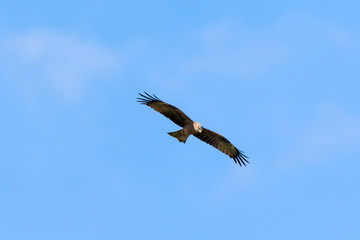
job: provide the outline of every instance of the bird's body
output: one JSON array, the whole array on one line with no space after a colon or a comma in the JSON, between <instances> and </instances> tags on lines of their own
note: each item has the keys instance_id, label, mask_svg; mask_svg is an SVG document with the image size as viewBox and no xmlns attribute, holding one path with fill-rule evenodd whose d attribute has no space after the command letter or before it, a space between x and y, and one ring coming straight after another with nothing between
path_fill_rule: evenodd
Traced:
<instances>
[{"instance_id":1,"label":"bird's body","mask_svg":"<svg viewBox=\"0 0 360 240\"><path fill-rule=\"evenodd\" d=\"M192 122L191 124L189 121L189 123L185 125L183 129L179 130L179 131L167 133L170 135L176 138L181 142L185 143L187 139L190 135L195 135L193 134L201 133L203 129L200 123L196 122Z\"/></svg>"},{"instance_id":2,"label":"bird's body","mask_svg":"<svg viewBox=\"0 0 360 240\"><path fill-rule=\"evenodd\" d=\"M185 143L188 137L192 135L209 144L226 154L230 157L237 163L241 166L241 162L245 167L245 162L249 163L248 162L245 155L227 140L226 138L219 134L205 128L199 123L193 121L185 114L179 109L173 106L162 101L154 95L152 96L145 92L146 95L138 93L143 98L138 98L140 103L144 104L150 107L159 112L171 120L183 129L173 132L169 132L168 134L176 138L181 142Z\"/></svg>"}]
</instances>

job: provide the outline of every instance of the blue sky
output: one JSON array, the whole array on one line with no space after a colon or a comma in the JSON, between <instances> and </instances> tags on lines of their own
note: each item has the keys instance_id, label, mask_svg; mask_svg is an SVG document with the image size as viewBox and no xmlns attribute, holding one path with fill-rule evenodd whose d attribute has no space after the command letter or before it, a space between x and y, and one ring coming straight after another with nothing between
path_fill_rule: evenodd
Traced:
<instances>
[{"instance_id":1,"label":"blue sky","mask_svg":"<svg viewBox=\"0 0 360 240\"><path fill-rule=\"evenodd\" d=\"M0 239L234 239L359 239L360 203L359 177L360 157L360 64L359 1L268 1L258 0L250 2L226 1L150 1L62 1L57 3L45 1L3 2L0 12L0 104L3 113L0 119ZM136 103L137 92L152 92L163 100L180 108L194 120L226 137L250 157L250 165L241 168L225 155L191 136L185 146L165 133L179 129L176 125L151 109Z\"/></svg>"}]
</instances>

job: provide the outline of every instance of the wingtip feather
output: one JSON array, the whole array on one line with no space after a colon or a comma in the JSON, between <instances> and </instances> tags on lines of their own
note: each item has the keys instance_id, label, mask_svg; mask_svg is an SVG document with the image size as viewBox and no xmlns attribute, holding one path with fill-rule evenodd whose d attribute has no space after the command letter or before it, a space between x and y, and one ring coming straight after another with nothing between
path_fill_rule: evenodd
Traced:
<instances>
[{"instance_id":1,"label":"wingtip feather","mask_svg":"<svg viewBox=\"0 0 360 240\"><path fill-rule=\"evenodd\" d=\"M248 165L249 163L247 160L248 157L242 152L244 151L238 150L238 154L234 157L233 158L236 164L237 162L242 168L242 165L246 166L246 162Z\"/></svg>"},{"instance_id":2,"label":"wingtip feather","mask_svg":"<svg viewBox=\"0 0 360 240\"><path fill-rule=\"evenodd\" d=\"M145 104L145 105L149 103L158 101L161 102L161 100L157 97L155 95L151 96L151 95L144 91L144 94L140 93L138 93L141 97L142 98L137 97L138 101L136 101L142 103L140 104Z\"/></svg>"}]
</instances>

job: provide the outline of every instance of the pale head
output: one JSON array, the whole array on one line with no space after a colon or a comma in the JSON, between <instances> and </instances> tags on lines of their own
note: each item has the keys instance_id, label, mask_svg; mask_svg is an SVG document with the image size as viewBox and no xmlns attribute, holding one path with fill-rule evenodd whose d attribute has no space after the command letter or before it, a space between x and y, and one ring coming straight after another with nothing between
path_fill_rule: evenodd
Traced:
<instances>
[{"instance_id":1,"label":"pale head","mask_svg":"<svg viewBox=\"0 0 360 240\"><path fill-rule=\"evenodd\" d=\"M201 124L197 122L194 122L193 125L193 127L196 133L201 133L203 130L203 128Z\"/></svg>"}]
</instances>

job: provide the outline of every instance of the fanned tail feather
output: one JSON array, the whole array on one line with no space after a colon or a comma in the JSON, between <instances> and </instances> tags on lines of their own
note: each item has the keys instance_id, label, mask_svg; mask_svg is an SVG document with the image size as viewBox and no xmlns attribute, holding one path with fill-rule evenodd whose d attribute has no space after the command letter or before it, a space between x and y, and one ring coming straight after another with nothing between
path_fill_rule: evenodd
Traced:
<instances>
[{"instance_id":1,"label":"fanned tail feather","mask_svg":"<svg viewBox=\"0 0 360 240\"><path fill-rule=\"evenodd\" d=\"M190 135L186 133L182 130L180 130L173 132L169 132L168 134L178 139L179 142L181 142L185 143L187 139L189 136Z\"/></svg>"}]
</instances>

